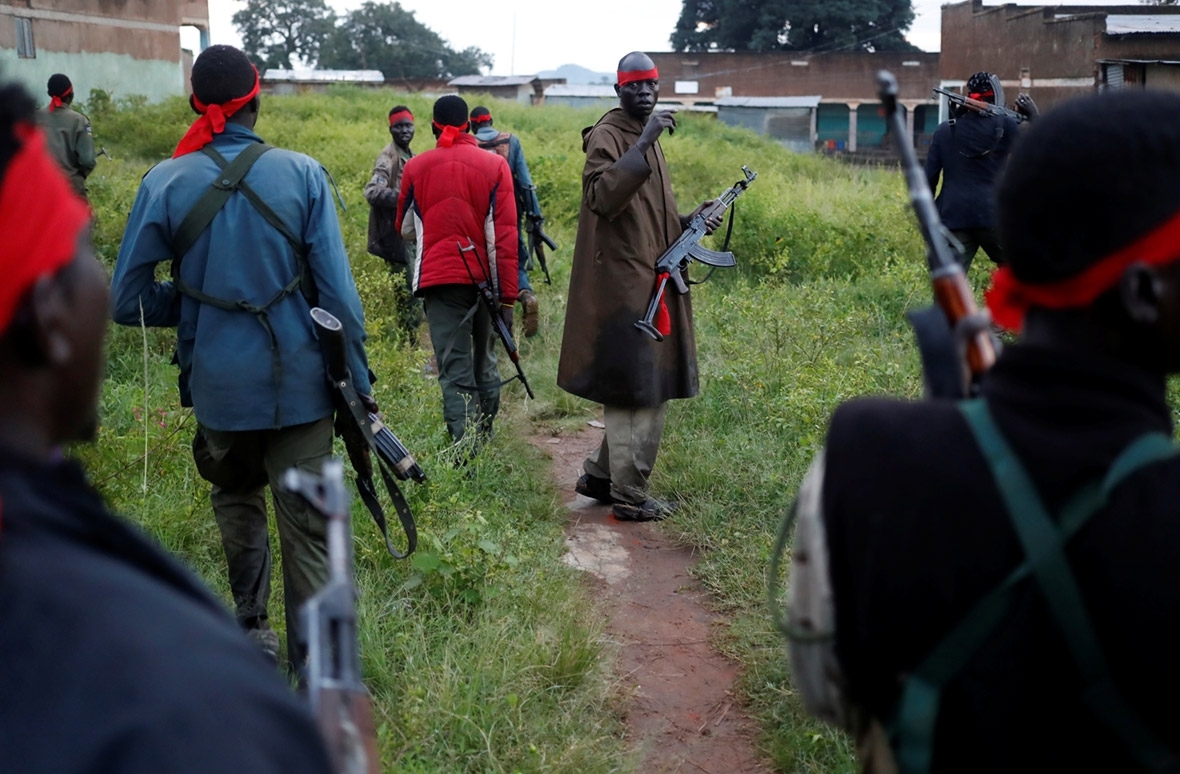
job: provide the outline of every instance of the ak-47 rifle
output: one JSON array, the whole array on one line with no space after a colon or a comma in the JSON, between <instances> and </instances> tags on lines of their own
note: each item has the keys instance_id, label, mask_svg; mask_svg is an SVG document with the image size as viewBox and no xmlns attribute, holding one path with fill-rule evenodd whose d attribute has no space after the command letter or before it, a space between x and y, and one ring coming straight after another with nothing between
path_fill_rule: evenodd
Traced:
<instances>
[{"instance_id":1,"label":"ak-47 rifle","mask_svg":"<svg viewBox=\"0 0 1180 774\"><path fill-rule=\"evenodd\" d=\"M656 263L657 285L643 318L635 323L636 327L657 341L662 341L664 336L653 322L661 305L668 281L672 281L678 293L682 295L688 293L688 287L682 274L693 259L710 266L727 268L737 265L733 252L708 250L698 243L708 232L707 220L721 215L749 186L758 175L743 165L744 179L738 181L721 195L713 205L694 216L680 236L665 252Z\"/></svg>"},{"instance_id":2,"label":"ak-47 rifle","mask_svg":"<svg viewBox=\"0 0 1180 774\"><path fill-rule=\"evenodd\" d=\"M411 478L420 483L426 480L425 474L403 444L376 415L367 411L360 399L347 366L346 347L342 324L334 315L319 307L311 309L311 316L317 330L337 411L336 425L356 474L356 484L362 500L378 525L389 553L397 559L405 558L415 550L417 541L416 525L410 508L394 479L406 480ZM373 479L374 469L372 456L376 456L377 464L387 492L401 523L407 539L407 550L403 553L394 548L389 536L386 519Z\"/></svg>"},{"instance_id":3,"label":"ak-47 rifle","mask_svg":"<svg viewBox=\"0 0 1180 774\"><path fill-rule=\"evenodd\" d=\"M553 240L544 233L542 226L544 220L542 216L526 216L526 231L528 235L528 251L535 256L544 274L546 284L552 284L545 253L546 245L551 250L558 250L557 246Z\"/></svg>"},{"instance_id":4,"label":"ak-47 rifle","mask_svg":"<svg viewBox=\"0 0 1180 774\"><path fill-rule=\"evenodd\" d=\"M519 351L511 332L501 316L501 303L493 292L487 279L478 280L468 264L466 256L469 252L478 256L475 245L469 239L469 244L466 248L458 242L461 258L472 282L476 286L479 302L483 304L488 313L497 336L502 343L517 372L516 378L521 381L530 399L536 399L521 365Z\"/></svg>"},{"instance_id":5,"label":"ak-47 rifle","mask_svg":"<svg viewBox=\"0 0 1180 774\"><path fill-rule=\"evenodd\" d=\"M951 102L972 111L994 116L1005 116L1015 119L1018 123L1030 120L1028 116L1017 111L966 96L937 87L933 87L933 93L944 95Z\"/></svg>"},{"instance_id":6,"label":"ak-47 rifle","mask_svg":"<svg viewBox=\"0 0 1180 774\"><path fill-rule=\"evenodd\" d=\"M934 397L965 397L976 392L980 378L995 361L998 345L991 334L989 316L978 311L972 289L961 264L952 250L952 238L941 222L934 199L923 171L918 162L903 120L897 109L898 84L892 73L882 70L877 75L878 92L896 148L900 156L911 201L926 245L929 270L937 307L929 307L909 314L915 329L923 362L928 394Z\"/></svg>"},{"instance_id":7,"label":"ak-47 rifle","mask_svg":"<svg viewBox=\"0 0 1180 774\"><path fill-rule=\"evenodd\" d=\"M311 708L328 749L335 774L380 774L380 759L377 750L371 696L363 683L359 650L356 593L351 566L351 532L348 497L343 482L343 463L336 458L324 462L321 476L294 468L286 471L283 481L285 489L300 496L326 519L330 576L326 585L308 600L301 612L308 637L307 689Z\"/></svg>"}]
</instances>

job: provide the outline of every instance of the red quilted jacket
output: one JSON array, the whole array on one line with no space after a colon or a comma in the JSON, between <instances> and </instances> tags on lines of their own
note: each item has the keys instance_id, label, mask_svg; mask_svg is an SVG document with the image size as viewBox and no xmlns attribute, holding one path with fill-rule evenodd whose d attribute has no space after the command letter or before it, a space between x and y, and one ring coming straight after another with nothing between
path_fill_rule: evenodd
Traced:
<instances>
[{"instance_id":1,"label":"red quilted jacket","mask_svg":"<svg viewBox=\"0 0 1180 774\"><path fill-rule=\"evenodd\" d=\"M415 295L432 286L454 284L471 284L487 279L503 303L515 302L517 295L518 277L517 216L510 170L504 158L479 148L476 138L469 134L461 134L450 147L438 147L407 161L402 177L396 226L401 232L404 220L410 220L417 235L412 279ZM460 248L474 245L474 249L461 252Z\"/></svg>"}]
</instances>

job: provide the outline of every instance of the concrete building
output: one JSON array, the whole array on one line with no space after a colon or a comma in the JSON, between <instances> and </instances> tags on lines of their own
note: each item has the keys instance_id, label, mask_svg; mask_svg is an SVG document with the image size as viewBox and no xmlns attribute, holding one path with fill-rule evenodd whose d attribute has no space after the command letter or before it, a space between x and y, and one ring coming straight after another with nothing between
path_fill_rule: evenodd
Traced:
<instances>
[{"instance_id":1,"label":"concrete building","mask_svg":"<svg viewBox=\"0 0 1180 774\"><path fill-rule=\"evenodd\" d=\"M578 85L561 83L548 86L544 90L544 105L560 105L579 108L586 107L593 107L598 108L605 112L616 105L618 101L613 85L597 84Z\"/></svg>"},{"instance_id":2,"label":"concrete building","mask_svg":"<svg viewBox=\"0 0 1180 774\"><path fill-rule=\"evenodd\" d=\"M722 100L752 98L778 100L784 98L805 98L819 101L808 120L811 130L810 148L840 153L863 152L884 145L886 126L876 94L876 72L888 68L899 78L899 104L905 113L908 128L919 149L937 126L937 103L929 89L938 82L939 55L935 53L854 52L806 53L802 52L694 53L647 52L660 70L661 100L675 100L687 105L705 103L718 105L719 115L735 116L740 109L742 125L760 124L768 134L775 125L787 134L779 139L794 149L804 149L799 136L802 119L789 119L781 110L799 111L803 106L755 102L722 106ZM755 120L751 111L760 111L765 114Z\"/></svg>"},{"instance_id":3,"label":"concrete building","mask_svg":"<svg viewBox=\"0 0 1180 774\"><path fill-rule=\"evenodd\" d=\"M974 71L987 70L1000 76L1009 104L1020 90L1030 94L1043 110L1067 98L1106 88L1164 88L1180 90L1180 7L1132 5L1084 6L1023 6L1012 4L985 7L981 0L968 0L942 7L942 47L938 78L945 87L961 86Z\"/></svg>"},{"instance_id":4,"label":"concrete building","mask_svg":"<svg viewBox=\"0 0 1180 774\"><path fill-rule=\"evenodd\" d=\"M116 97L140 94L152 101L186 93L193 54L181 50L180 27L191 26L199 29L202 48L208 45L209 14L207 0L0 0L0 70L5 78L23 81L39 98L44 98L48 76L61 71L71 77L78 100L86 100L91 89L101 89Z\"/></svg>"},{"instance_id":5,"label":"concrete building","mask_svg":"<svg viewBox=\"0 0 1180 774\"><path fill-rule=\"evenodd\" d=\"M566 83L564 78L545 79L534 75L506 76L491 76L469 75L454 78L447 83L461 94L485 94L495 98L505 99L528 104L539 104L544 101L544 92L548 86Z\"/></svg>"},{"instance_id":6,"label":"concrete building","mask_svg":"<svg viewBox=\"0 0 1180 774\"><path fill-rule=\"evenodd\" d=\"M773 139L793 151L801 153L810 153L814 151L817 137L817 111L821 98L817 96L797 97L724 97L715 101L718 119L729 126L744 126Z\"/></svg>"}]
</instances>

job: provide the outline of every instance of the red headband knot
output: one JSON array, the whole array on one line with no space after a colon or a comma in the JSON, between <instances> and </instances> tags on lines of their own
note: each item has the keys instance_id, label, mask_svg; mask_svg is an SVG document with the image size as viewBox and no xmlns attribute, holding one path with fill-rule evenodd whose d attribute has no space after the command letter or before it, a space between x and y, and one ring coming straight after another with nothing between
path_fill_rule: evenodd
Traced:
<instances>
[{"instance_id":1,"label":"red headband knot","mask_svg":"<svg viewBox=\"0 0 1180 774\"><path fill-rule=\"evenodd\" d=\"M0 310L0 333L8 327L23 296L40 277L54 274L74 259L78 237L90 219L90 209L75 192L46 150L42 132L31 125L19 124L15 130L23 145L11 160L0 184L0 234L5 235L0 244Z\"/></svg>"},{"instance_id":2,"label":"red headband knot","mask_svg":"<svg viewBox=\"0 0 1180 774\"><path fill-rule=\"evenodd\" d=\"M654 67L648 70L617 71L618 86L623 86L633 82L652 80L658 80L658 69Z\"/></svg>"},{"instance_id":3,"label":"red headband knot","mask_svg":"<svg viewBox=\"0 0 1180 774\"><path fill-rule=\"evenodd\" d=\"M470 121L477 124L482 123L491 122L493 119L492 115L489 113L483 115L475 116L471 117Z\"/></svg>"},{"instance_id":4,"label":"red headband knot","mask_svg":"<svg viewBox=\"0 0 1180 774\"><path fill-rule=\"evenodd\" d=\"M414 119L412 113L408 110L402 110L391 114L389 117L389 124L391 126L402 121L408 121L413 122Z\"/></svg>"},{"instance_id":5,"label":"red headband knot","mask_svg":"<svg viewBox=\"0 0 1180 774\"><path fill-rule=\"evenodd\" d=\"M174 158L200 150L211 142L214 136L224 132L227 118L231 117L260 93L260 81L256 67L254 69L254 83L252 89L246 94L221 104L207 105L199 100L195 94L191 97L191 105L202 115L192 125L178 144L172 156Z\"/></svg>"},{"instance_id":6,"label":"red headband knot","mask_svg":"<svg viewBox=\"0 0 1180 774\"><path fill-rule=\"evenodd\" d=\"M1102 294L1116 286L1124 271L1134 264L1140 263L1150 266L1161 266L1180 260L1180 211L1162 224L1130 244L1099 260L1079 274L1054 283L1042 284L1024 283L1016 277L1009 266L1003 266L994 273L992 285L986 293L987 304L995 321L1000 325L1012 331L1020 331L1026 311L1033 306L1055 309L1079 308L1090 304Z\"/></svg>"},{"instance_id":7,"label":"red headband knot","mask_svg":"<svg viewBox=\"0 0 1180 774\"><path fill-rule=\"evenodd\" d=\"M438 142L438 147L448 148L452 146L456 138L467 131L470 123L466 122L459 126L441 125L434 120L433 126L441 132Z\"/></svg>"},{"instance_id":8,"label":"red headband knot","mask_svg":"<svg viewBox=\"0 0 1180 774\"><path fill-rule=\"evenodd\" d=\"M72 84L60 95L53 95L48 109L52 112L66 104L63 99L73 93Z\"/></svg>"}]
</instances>

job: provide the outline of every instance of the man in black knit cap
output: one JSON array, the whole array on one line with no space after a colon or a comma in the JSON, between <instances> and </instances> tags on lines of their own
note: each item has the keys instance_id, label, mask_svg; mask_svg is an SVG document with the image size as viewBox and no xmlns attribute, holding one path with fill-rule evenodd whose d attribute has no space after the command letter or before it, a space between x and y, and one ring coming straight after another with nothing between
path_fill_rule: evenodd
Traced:
<instances>
[{"instance_id":1,"label":"man in black knit cap","mask_svg":"<svg viewBox=\"0 0 1180 774\"><path fill-rule=\"evenodd\" d=\"M1009 262L998 270L987 301L998 323L1023 333L983 378L980 398L963 402L860 399L839 407L832 418L825 449L805 478L799 494L791 586L791 664L795 684L812 712L854 732L867 771L1000 772L1176 770L1180 705L1167 699L1180 690L1175 644L1180 635L1180 518L1180 461L1174 455L1166 378L1180 367L1180 94L1128 90L1065 103L1027 130L998 186L999 227Z\"/></svg>"},{"instance_id":2,"label":"man in black knit cap","mask_svg":"<svg viewBox=\"0 0 1180 774\"><path fill-rule=\"evenodd\" d=\"M50 103L38 111L37 120L44 130L48 148L78 193L86 196L85 180L96 166L96 155L89 120L81 113L73 109L74 95L73 86L68 76L60 73L51 76L46 84Z\"/></svg>"},{"instance_id":3,"label":"man in black knit cap","mask_svg":"<svg viewBox=\"0 0 1180 774\"><path fill-rule=\"evenodd\" d=\"M245 55L232 46L214 45L199 54L192 71L192 107L199 116L172 155L145 174L126 226L112 281L112 314L117 324L177 327L181 403L192 406L200 424L193 448L197 471L212 484L211 502L222 539L238 620L266 653L278 661L279 641L269 622L271 559L265 491L270 486L281 549L288 664L296 672L305 664L306 642L300 608L329 578L325 520L296 495L283 489L280 477L293 465L317 472L332 452L334 410L322 355L308 310L315 304L342 321L349 371L369 410L376 411L364 346L364 320L325 172L317 161L302 154L267 146L253 130L260 110L258 73ZM172 280L156 281L156 265L171 260Z\"/></svg>"},{"instance_id":4,"label":"man in black knit cap","mask_svg":"<svg viewBox=\"0 0 1180 774\"><path fill-rule=\"evenodd\" d=\"M78 464L60 459L61 444L92 440L96 423L106 327L107 279L89 244L89 211L48 155L43 135L34 128L34 100L18 86L0 87L0 310L0 576L0 770L23 774L263 772L269 774L328 774L328 758L309 713L193 574L108 510Z\"/></svg>"}]
</instances>

